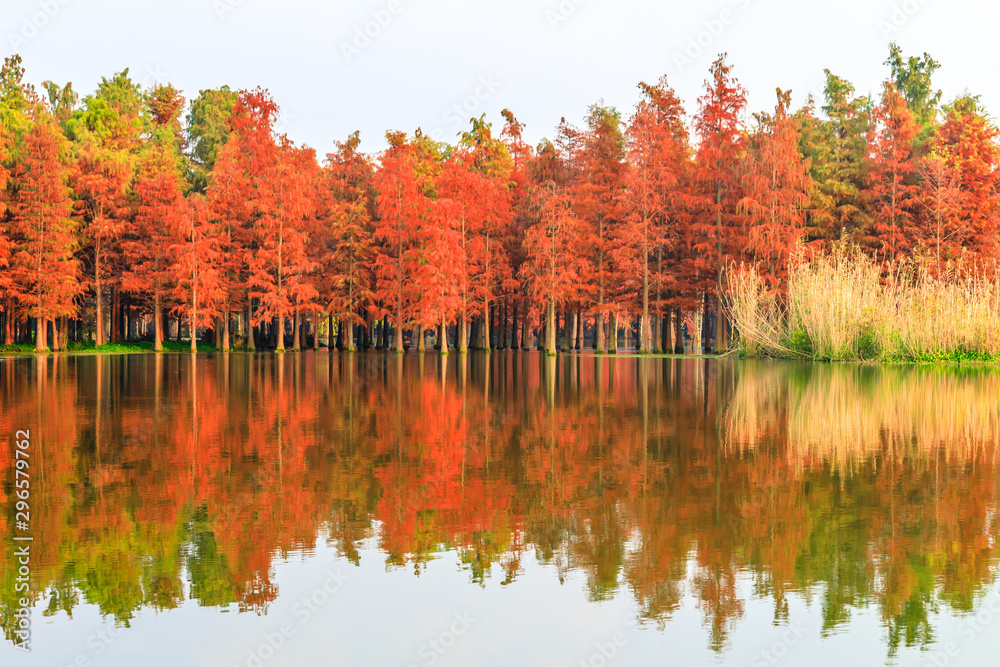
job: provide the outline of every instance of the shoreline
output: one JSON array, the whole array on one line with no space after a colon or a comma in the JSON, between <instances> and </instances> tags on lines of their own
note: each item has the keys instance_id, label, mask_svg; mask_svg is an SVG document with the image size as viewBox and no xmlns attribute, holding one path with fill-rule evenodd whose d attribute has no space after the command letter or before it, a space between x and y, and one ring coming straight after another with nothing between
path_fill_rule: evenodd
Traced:
<instances>
[{"instance_id":1,"label":"shoreline","mask_svg":"<svg viewBox=\"0 0 1000 667\"><path fill-rule=\"evenodd\" d=\"M707 353L699 354L656 353L640 354L631 349L619 350L618 354L601 353L589 349L580 351L560 352L554 357L573 355L600 358L689 359L720 360L727 359L743 361L769 361L804 364L906 367L950 366L959 367L1000 367L1000 358L994 359L901 359L897 360L877 359L835 359L795 358L772 356L742 356L736 351L720 354ZM0 359L60 356L70 357L91 356L123 356L153 354L190 354L190 342L165 342L163 351L155 352L150 341L107 344L101 348L76 346L66 350L37 352L31 345L17 346L0 346ZM196 354L292 354L310 352L331 352L329 348L322 346L317 348L287 349L281 352L269 348L250 351L244 348L235 348L228 351L219 350L210 344L200 344ZM513 348L504 350L491 350L489 354L500 354L529 352L545 355L546 351L535 348L528 350ZM357 350L349 352L334 349L333 352L348 354L366 354L370 353L399 354L393 350ZM484 350L470 349L466 354L481 354ZM402 354L421 354L418 350L404 350ZM432 348L423 352L429 354L439 354L438 350ZM449 355L462 354L450 348Z\"/></svg>"}]
</instances>

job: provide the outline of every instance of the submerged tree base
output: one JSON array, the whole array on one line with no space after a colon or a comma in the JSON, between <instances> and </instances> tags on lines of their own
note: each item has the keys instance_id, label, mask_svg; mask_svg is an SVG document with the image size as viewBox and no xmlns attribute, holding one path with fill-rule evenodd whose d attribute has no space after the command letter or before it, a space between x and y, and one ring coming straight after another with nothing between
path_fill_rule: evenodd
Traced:
<instances>
[{"instance_id":1,"label":"submerged tree base","mask_svg":"<svg viewBox=\"0 0 1000 667\"><path fill-rule=\"evenodd\" d=\"M789 273L787 294L779 294L768 286L753 266L729 272L727 299L738 335L733 351L740 356L810 359L824 361L877 361L893 363L1000 363L1000 282L995 275L946 273L934 276L925 268L902 262L884 268L860 252L839 250L833 254L795 263Z\"/></svg>"}]
</instances>

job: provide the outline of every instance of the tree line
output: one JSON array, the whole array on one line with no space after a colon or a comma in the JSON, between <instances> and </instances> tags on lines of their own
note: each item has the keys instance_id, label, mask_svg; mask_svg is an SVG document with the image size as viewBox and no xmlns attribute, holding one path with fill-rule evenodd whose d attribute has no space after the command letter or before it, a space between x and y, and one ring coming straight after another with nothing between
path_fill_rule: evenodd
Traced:
<instances>
[{"instance_id":1,"label":"tree line","mask_svg":"<svg viewBox=\"0 0 1000 667\"><path fill-rule=\"evenodd\" d=\"M59 350L86 339L98 346L131 338L152 339L155 349L187 328L192 350L205 332L219 349L326 345L340 349L529 348L534 344L550 353L592 346L598 352L616 352L620 343L647 352L713 349L726 350L733 332L723 297L729 267L752 263L775 291L783 290L796 252L821 252L842 241L856 245L885 265L924 261L936 271L983 271L998 258L997 131L976 96L965 94L946 104L930 80L940 65L929 56L907 57L893 44L886 62L890 72L878 96L860 96L849 82L827 71L823 99L793 110L790 91L778 89L774 111L749 114L745 92L722 54L713 64L691 117L666 80L639 84L640 100L628 116L601 102L590 107L580 126L563 119L554 139L528 146L521 122L507 109L498 131L485 117L473 118L454 144L439 143L421 132L388 131L386 149L374 157L361 152L358 132L337 143L324 160L277 131L278 106L265 90L203 89L190 105L172 84L137 85L124 69L81 100L71 86L44 82L44 95L25 82L20 57L8 57L0 73L0 311L5 345L27 344Z\"/></svg>"}]
</instances>

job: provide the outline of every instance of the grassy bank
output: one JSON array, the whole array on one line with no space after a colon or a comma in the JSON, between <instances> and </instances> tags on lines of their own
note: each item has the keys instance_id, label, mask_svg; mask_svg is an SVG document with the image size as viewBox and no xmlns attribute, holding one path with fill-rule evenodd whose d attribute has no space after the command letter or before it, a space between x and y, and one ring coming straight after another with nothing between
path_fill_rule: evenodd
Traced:
<instances>
[{"instance_id":1,"label":"grassy bank","mask_svg":"<svg viewBox=\"0 0 1000 667\"><path fill-rule=\"evenodd\" d=\"M57 354L84 355L117 354L129 354L150 353L154 352L152 341L134 341L123 343L112 343L96 346L92 343L70 343L67 350ZM23 355L36 355L34 344L20 344L18 345L0 345L0 356ZM190 352L190 342L182 342L168 341L163 343L163 352ZM199 343L198 352L215 352L215 346L208 344Z\"/></svg>"},{"instance_id":2,"label":"grassy bank","mask_svg":"<svg viewBox=\"0 0 1000 667\"><path fill-rule=\"evenodd\" d=\"M789 273L787 297L771 291L753 267L735 270L729 275L727 300L738 332L737 352L743 356L811 359L829 361L938 362L1000 362L1000 283L995 276L961 276L949 273L937 278L925 270L906 264L895 265L888 272L858 251L842 251L795 264Z\"/></svg>"}]
</instances>

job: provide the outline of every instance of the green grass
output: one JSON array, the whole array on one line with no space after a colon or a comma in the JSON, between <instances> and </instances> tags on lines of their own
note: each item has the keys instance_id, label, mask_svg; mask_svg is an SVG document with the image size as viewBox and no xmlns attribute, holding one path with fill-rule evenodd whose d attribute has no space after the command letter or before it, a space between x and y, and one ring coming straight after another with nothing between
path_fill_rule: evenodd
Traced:
<instances>
[{"instance_id":1,"label":"green grass","mask_svg":"<svg viewBox=\"0 0 1000 667\"><path fill-rule=\"evenodd\" d=\"M97 347L91 343L71 343L68 350L70 353L85 354L123 354L153 352L155 347L152 341L135 341L123 343L108 343ZM185 352L190 351L190 342L163 341L163 352ZM215 346L204 343L198 343L198 352L210 352L215 351Z\"/></svg>"},{"instance_id":2,"label":"green grass","mask_svg":"<svg viewBox=\"0 0 1000 667\"><path fill-rule=\"evenodd\" d=\"M88 342L70 342L67 351L61 353L76 355L133 354L150 353L154 352L154 346L152 341L132 341L124 343L110 343L98 346ZM35 348L33 344L0 345L0 355L32 355L36 353ZM163 352L190 352L190 342L164 341L163 346ZM217 349L213 345L205 343L198 343L198 352L213 352Z\"/></svg>"},{"instance_id":3,"label":"green grass","mask_svg":"<svg viewBox=\"0 0 1000 667\"><path fill-rule=\"evenodd\" d=\"M16 344L12 345L0 345L0 354L10 355L11 354L35 354L35 349L34 344Z\"/></svg>"}]
</instances>

